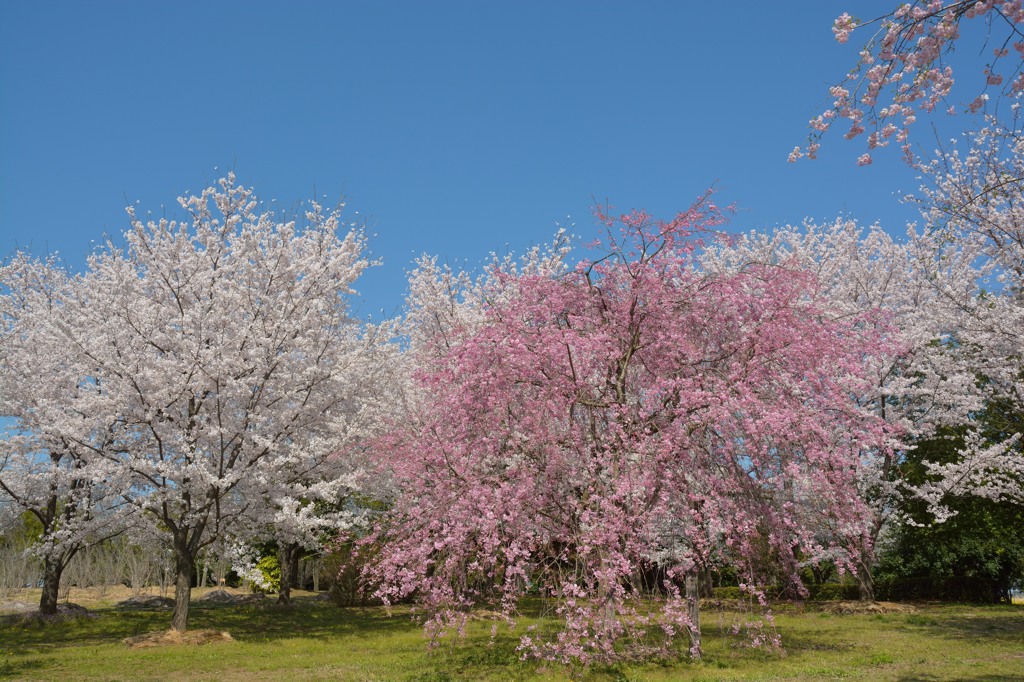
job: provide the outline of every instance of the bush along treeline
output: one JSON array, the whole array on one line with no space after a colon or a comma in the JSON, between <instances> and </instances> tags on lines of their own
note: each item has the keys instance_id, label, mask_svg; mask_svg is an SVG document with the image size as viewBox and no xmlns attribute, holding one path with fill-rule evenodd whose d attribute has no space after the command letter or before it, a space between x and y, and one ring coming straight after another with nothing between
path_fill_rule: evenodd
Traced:
<instances>
[{"instance_id":1,"label":"bush along treeline","mask_svg":"<svg viewBox=\"0 0 1024 682\"><path fill-rule=\"evenodd\" d=\"M139 218L133 207L122 247L108 240L74 273L55 260L16 252L0 268L0 410L5 428L0 455L0 567L4 589L41 586L40 613L53 615L63 586L107 580L174 591L173 629L187 629L191 588L230 572L287 603L313 557L323 557L341 604L415 602L433 639L460 631L475 607L487 607L514 624L526 600L542 600L558 626L527 632L519 642L521 655L575 665L633 656L702 656L700 598L741 598L762 616L747 618L743 635L757 646L779 646L768 606L770 599L895 598L1006 601L1022 581L1024 479L1024 142L1016 122L1024 79L1005 90L1010 118L988 115L964 137L967 147L907 158L925 182L915 196L923 217L903 238L846 220L725 236L728 213L709 192L671 219L597 206L597 232L582 250L564 233L520 257L494 258L477 271L456 271L424 255L409 275L407 304L400 318L372 325L352 316L348 297L370 261L362 229L314 202L297 218L276 216L233 176L180 201L181 220ZM955 41L960 22L996 20L999 29L1024 23L1020 2L904 4L885 17L861 54L863 68L833 90L835 109L812 122L812 141L792 156L814 156L828 127L846 118L873 150L907 139L907 127L949 91L951 71L938 68L936 47ZM842 42L866 23L843 14L833 29Z\"/></svg>"}]
</instances>

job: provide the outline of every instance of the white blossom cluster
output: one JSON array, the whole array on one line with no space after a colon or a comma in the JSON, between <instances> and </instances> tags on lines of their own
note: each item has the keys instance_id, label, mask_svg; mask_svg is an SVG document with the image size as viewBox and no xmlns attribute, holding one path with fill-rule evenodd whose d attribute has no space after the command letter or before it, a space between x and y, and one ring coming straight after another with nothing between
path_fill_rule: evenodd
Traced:
<instances>
[{"instance_id":1,"label":"white blossom cluster","mask_svg":"<svg viewBox=\"0 0 1024 682\"><path fill-rule=\"evenodd\" d=\"M346 300L360 274L370 265L363 233L342 224L339 213L313 204L300 224L261 211L253 191L236 183L233 175L198 194L179 199L186 220L143 220L129 207L131 223L123 249L110 242L89 257L84 273L71 276L57 263L18 255L3 269L0 412L15 421L4 440L0 484L17 505L34 513L57 501L63 518L48 530L42 548L75 546L114 520L145 526L164 537L175 552L180 588L187 585L197 552L225 538L270 536L311 546L326 529L348 528L355 514L343 508L345 498L360 487L361 447L388 408L393 332L389 325L372 326L352 319Z\"/></svg>"}]
</instances>

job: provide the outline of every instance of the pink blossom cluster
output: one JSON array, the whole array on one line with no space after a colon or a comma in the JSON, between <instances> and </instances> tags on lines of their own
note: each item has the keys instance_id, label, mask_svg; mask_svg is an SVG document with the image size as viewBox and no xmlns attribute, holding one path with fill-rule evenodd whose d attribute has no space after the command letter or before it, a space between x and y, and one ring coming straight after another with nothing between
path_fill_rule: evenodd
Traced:
<instances>
[{"instance_id":1,"label":"pink blossom cluster","mask_svg":"<svg viewBox=\"0 0 1024 682\"><path fill-rule=\"evenodd\" d=\"M563 626L549 637L533 631L520 642L523 655L567 662L608 661L629 653L628 643L667 652L680 637L699 655L700 637L695 595L682 588L698 571L727 561L748 571L752 585L758 581L755 558L771 552L795 581L800 560L823 554L843 560L845 548L859 543L870 515L857 492L857 467L862 453L887 448L892 427L850 400L867 380L863 357L887 347L884 321L871 315L831 316L813 275L797 267L752 264L732 273L712 273L701 268L699 255L722 220L721 210L707 197L669 222L638 211L616 217L598 213L606 234L591 246L607 254L560 273L496 271L480 316L457 333L445 332L417 377L419 399L375 448L400 491L390 515L366 541L382 546L365 575L387 602L414 597L427 611L432 635L458 630L471 606L490 603L512 623L524 596L536 594L553 599ZM767 645L776 640L759 630L754 640ZM822 528L843 526L844 532L822 535Z\"/></svg>"},{"instance_id":2,"label":"pink blossom cluster","mask_svg":"<svg viewBox=\"0 0 1024 682\"><path fill-rule=\"evenodd\" d=\"M796 147L788 158L791 162L805 155L814 159L822 136L840 119L850 123L845 136L849 140L868 132L868 151L887 146L893 141L900 145L906 159L914 158L908 141L909 128L917 119L918 112L931 112L948 97L954 84L953 69L942 62L960 36L962 20L979 19L988 24L987 30L995 35L1007 34L1006 45L1012 44L1019 55L1024 53L1024 41L1012 39L1020 34L1019 25L1024 22L1024 7L1021 0L962 0L951 2L940 0L915 0L901 5L889 14L871 21L860 21L845 12L835 20L832 30L838 43L846 43L853 31L876 23L881 26L861 50L858 64L841 83L830 90L835 101L827 111L810 121L811 134L805 148ZM1004 86L1007 78L999 70L1000 62L1010 51L1005 46L994 49L992 62L984 69L983 91L966 107L973 114L983 109L988 97L984 89L1003 87L1003 93L1012 94L1024 91L1024 77L1018 64L1011 65L1012 79ZM863 155L858 160L859 165L866 165Z\"/></svg>"}]
</instances>

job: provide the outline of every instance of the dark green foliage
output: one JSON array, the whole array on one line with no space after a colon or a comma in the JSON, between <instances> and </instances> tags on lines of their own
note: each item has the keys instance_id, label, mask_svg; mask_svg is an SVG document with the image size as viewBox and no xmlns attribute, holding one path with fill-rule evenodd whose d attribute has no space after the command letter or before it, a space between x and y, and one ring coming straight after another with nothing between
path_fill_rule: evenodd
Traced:
<instances>
[{"instance_id":1,"label":"dark green foliage","mask_svg":"<svg viewBox=\"0 0 1024 682\"><path fill-rule=\"evenodd\" d=\"M732 600L745 599L748 595L738 587L734 586L725 586L723 587L716 587L712 588L712 597L716 599Z\"/></svg>"},{"instance_id":2,"label":"dark green foliage","mask_svg":"<svg viewBox=\"0 0 1024 682\"><path fill-rule=\"evenodd\" d=\"M363 567L378 549L373 545L361 545L353 541L337 542L324 557L323 571L329 582L330 595L336 604L346 607L379 604L380 600L372 596L373 587L365 584L362 575Z\"/></svg>"},{"instance_id":3,"label":"dark green foliage","mask_svg":"<svg viewBox=\"0 0 1024 682\"><path fill-rule=\"evenodd\" d=\"M943 523L922 527L904 526L897 529L892 546L882 554L878 574L877 596L884 599L930 599L987 602L1010 602L1010 590L1024 580L1024 507L1008 502L997 502L976 497L956 500L957 515Z\"/></svg>"},{"instance_id":4,"label":"dark green foliage","mask_svg":"<svg viewBox=\"0 0 1024 682\"><path fill-rule=\"evenodd\" d=\"M947 576L943 577L920 576L901 578L884 577L875 582L876 598L885 601L933 601L987 603L1009 602L1009 596L1003 593L1000 585L985 577L963 576Z\"/></svg>"},{"instance_id":5,"label":"dark green foliage","mask_svg":"<svg viewBox=\"0 0 1024 682\"><path fill-rule=\"evenodd\" d=\"M1024 506L1009 500L996 500L966 495L943 500L956 514L942 523L934 523L923 502L915 501L908 504L906 511L912 522L898 526L880 554L876 593L879 599L901 600L927 599L980 602L1010 602L1010 590L1024 582ZM925 480L927 473L921 461L948 462L959 456L957 450L963 447L962 430L946 430L931 440L923 442L908 455L904 473L908 483L919 484ZM981 422L991 425L992 438L1005 438L1006 415L990 409Z\"/></svg>"},{"instance_id":6,"label":"dark green foliage","mask_svg":"<svg viewBox=\"0 0 1024 682\"><path fill-rule=\"evenodd\" d=\"M816 601L851 601L859 599L859 588L857 584L853 583L825 583L818 585L808 585L809 594L808 599Z\"/></svg>"}]
</instances>

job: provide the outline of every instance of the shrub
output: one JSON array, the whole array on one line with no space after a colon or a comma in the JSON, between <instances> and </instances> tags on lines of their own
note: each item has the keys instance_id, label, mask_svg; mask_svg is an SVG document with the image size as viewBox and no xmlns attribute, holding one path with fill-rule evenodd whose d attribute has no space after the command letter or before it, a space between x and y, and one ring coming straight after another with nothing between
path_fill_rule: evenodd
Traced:
<instances>
[{"instance_id":1,"label":"shrub","mask_svg":"<svg viewBox=\"0 0 1024 682\"><path fill-rule=\"evenodd\" d=\"M378 551L376 545L363 545L350 541L337 543L325 556L323 562L323 573L329 581L329 592L334 602L340 606L362 606L382 603L379 599L372 596L373 588L365 584L362 575L364 564Z\"/></svg>"},{"instance_id":2,"label":"shrub","mask_svg":"<svg viewBox=\"0 0 1024 682\"><path fill-rule=\"evenodd\" d=\"M887 578L877 581L875 587L876 598L883 600L896 601L931 600L957 602L996 603L1008 601L1008 596L1000 583L984 576L942 576L924 577Z\"/></svg>"},{"instance_id":3,"label":"shrub","mask_svg":"<svg viewBox=\"0 0 1024 682\"><path fill-rule=\"evenodd\" d=\"M853 584L829 583L807 586L809 593L807 598L811 600L829 601L836 600L846 601L859 599L859 591L857 585ZM746 599L749 595L740 588L735 586L712 588L712 596L717 599ZM778 590L769 586L766 591L771 594Z\"/></svg>"},{"instance_id":4,"label":"shrub","mask_svg":"<svg viewBox=\"0 0 1024 682\"><path fill-rule=\"evenodd\" d=\"M743 599L748 595L737 586L725 586L723 587L716 587L712 588L712 597L716 599L733 600Z\"/></svg>"},{"instance_id":5,"label":"shrub","mask_svg":"<svg viewBox=\"0 0 1024 682\"><path fill-rule=\"evenodd\" d=\"M254 592L265 593L277 592L280 588L281 572L280 565L277 556L273 555L268 555L263 557L256 563L255 567L262 577L262 584L259 584L255 581L250 581L249 586Z\"/></svg>"},{"instance_id":6,"label":"shrub","mask_svg":"<svg viewBox=\"0 0 1024 682\"><path fill-rule=\"evenodd\" d=\"M859 587L855 584L831 583L825 583L818 585L812 585L808 586L809 594L809 599L819 601L850 601L859 599Z\"/></svg>"}]
</instances>

